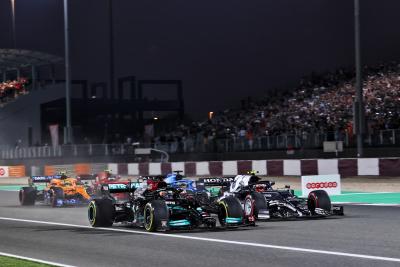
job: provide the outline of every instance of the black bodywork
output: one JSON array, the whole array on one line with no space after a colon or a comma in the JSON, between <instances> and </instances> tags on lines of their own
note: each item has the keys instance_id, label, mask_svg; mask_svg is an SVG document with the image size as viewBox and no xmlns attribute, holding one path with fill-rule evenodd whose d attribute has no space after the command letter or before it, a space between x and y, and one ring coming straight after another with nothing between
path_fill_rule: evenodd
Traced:
<instances>
[{"instance_id":1,"label":"black bodywork","mask_svg":"<svg viewBox=\"0 0 400 267\"><path fill-rule=\"evenodd\" d=\"M218 202L210 201L209 197L202 192L195 192L188 190L170 187L160 179L147 181L151 189L143 189L138 183L120 184L108 184L102 186L102 194L101 198L95 199L89 206L89 221L92 226L110 226L114 223L119 222L132 224L140 227L144 226L147 231L151 231L177 229L191 229L199 227L205 227L211 229L216 227L217 220L212 214L217 215L220 222L221 226L225 227L242 225L244 220L241 207L239 201L232 197L226 198ZM128 192L130 196L126 199L121 201L114 198L112 194ZM103 214L103 217L99 217L98 210Z\"/></svg>"},{"instance_id":2,"label":"black bodywork","mask_svg":"<svg viewBox=\"0 0 400 267\"><path fill-rule=\"evenodd\" d=\"M251 189L262 194L266 200L271 218L289 218L312 217L323 217L333 215L344 215L343 206L333 205L326 191L322 190L311 191L307 198L301 198L295 195L293 190L288 185L283 189L274 189L273 186L276 183L269 181L261 181L260 177L254 176L254 183L247 186Z\"/></svg>"}]
</instances>

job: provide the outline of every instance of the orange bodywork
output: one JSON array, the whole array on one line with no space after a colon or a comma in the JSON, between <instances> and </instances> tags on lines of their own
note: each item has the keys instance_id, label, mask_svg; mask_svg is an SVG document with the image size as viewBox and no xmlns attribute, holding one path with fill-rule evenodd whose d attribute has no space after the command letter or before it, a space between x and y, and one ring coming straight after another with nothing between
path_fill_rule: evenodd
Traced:
<instances>
[{"instance_id":1,"label":"orange bodywork","mask_svg":"<svg viewBox=\"0 0 400 267\"><path fill-rule=\"evenodd\" d=\"M86 189L84 185L79 181L75 178L68 178L64 179L52 179L48 185L47 186L45 190L49 190L53 187L57 187L62 189L64 193L65 196L74 196L78 194L82 196L85 200L90 200L91 198L86 191Z\"/></svg>"}]
</instances>

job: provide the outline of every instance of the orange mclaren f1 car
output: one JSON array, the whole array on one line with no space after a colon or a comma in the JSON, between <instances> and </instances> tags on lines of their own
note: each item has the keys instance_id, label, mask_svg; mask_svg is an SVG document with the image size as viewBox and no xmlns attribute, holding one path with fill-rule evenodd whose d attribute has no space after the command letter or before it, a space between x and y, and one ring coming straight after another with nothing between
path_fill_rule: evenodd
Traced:
<instances>
[{"instance_id":1,"label":"orange mclaren f1 car","mask_svg":"<svg viewBox=\"0 0 400 267\"><path fill-rule=\"evenodd\" d=\"M85 185L81 183L78 179L69 177L64 174L59 175L49 176L32 176L29 180L29 186L21 188L19 192L20 205L33 205L37 202L41 202L46 205L50 205L54 207L81 205L85 205L91 200L91 196L87 193ZM45 189L39 190L37 186L39 184L45 184Z\"/></svg>"}]
</instances>

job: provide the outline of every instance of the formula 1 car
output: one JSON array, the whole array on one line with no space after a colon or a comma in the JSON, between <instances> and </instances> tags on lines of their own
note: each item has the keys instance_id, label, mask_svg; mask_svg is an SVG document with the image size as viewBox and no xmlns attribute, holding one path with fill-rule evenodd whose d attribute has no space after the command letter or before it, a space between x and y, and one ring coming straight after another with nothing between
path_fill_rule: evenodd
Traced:
<instances>
[{"instance_id":1,"label":"formula 1 car","mask_svg":"<svg viewBox=\"0 0 400 267\"><path fill-rule=\"evenodd\" d=\"M105 170L101 172L100 171L97 175L95 174L89 174L79 175L78 177L81 181L85 181L86 189L89 195L93 197L97 196L101 196L101 187L103 184L118 183L124 183L126 184L130 182L128 180L124 180L118 175L116 175L112 174L110 170ZM126 194L122 194L116 193L116 197L125 197ZM91 180L91 183L87 183L88 180Z\"/></svg>"},{"instance_id":2,"label":"formula 1 car","mask_svg":"<svg viewBox=\"0 0 400 267\"><path fill-rule=\"evenodd\" d=\"M315 190L310 192L307 199L297 197L288 185L283 189L273 189L274 182L268 181L263 181L257 176L252 174L250 175L239 175L234 178L229 188L229 192L239 196L244 193L248 195L248 192L262 194L264 197L268 207L270 216L273 218L287 218L310 217L324 217L332 215L344 215L343 206L331 205L330 197L325 190ZM257 210L262 201L256 201L256 206L255 210Z\"/></svg>"},{"instance_id":3,"label":"formula 1 car","mask_svg":"<svg viewBox=\"0 0 400 267\"><path fill-rule=\"evenodd\" d=\"M198 191L196 187L196 183L194 180L186 179L183 175L179 174L183 171L174 171L173 173L167 174L167 175L164 180L169 186L176 188L183 188L194 192Z\"/></svg>"},{"instance_id":4,"label":"formula 1 car","mask_svg":"<svg viewBox=\"0 0 400 267\"><path fill-rule=\"evenodd\" d=\"M249 187L242 186L240 191L235 192L231 192L230 189L231 184L234 182L234 178L201 178L197 181L196 186L197 190L202 190L204 186L204 188L208 188L207 191L211 193L211 197L232 196L240 200L243 209L246 214L250 214L251 210L251 216L255 219L268 219L270 218L268 206L264 196L260 193L253 190Z\"/></svg>"},{"instance_id":5,"label":"formula 1 car","mask_svg":"<svg viewBox=\"0 0 400 267\"><path fill-rule=\"evenodd\" d=\"M216 228L216 220L211 214L217 215L222 228L243 226L245 222L244 214L239 200L233 196L223 197L214 202L204 201L201 195L188 191L171 187L161 180L149 179L141 183L119 184L106 184L102 186L103 198L94 199L89 205L88 212L89 223L94 227L109 227L114 223L121 222L143 227L148 231L163 231L177 229L191 229L199 227L204 227L210 229ZM118 192L129 192L131 197L128 201L118 201L111 195Z\"/></svg>"},{"instance_id":6,"label":"formula 1 car","mask_svg":"<svg viewBox=\"0 0 400 267\"><path fill-rule=\"evenodd\" d=\"M29 187L22 187L19 192L19 198L20 204L24 206L31 205L35 205L35 203L39 201L46 205L51 205L52 207L56 207L72 205L83 205L89 203L91 199L84 186L80 181L75 178L70 178L63 174L59 175L49 176L31 176L29 180ZM42 190L38 190L37 184L45 184L45 188Z\"/></svg>"},{"instance_id":7,"label":"formula 1 car","mask_svg":"<svg viewBox=\"0 0 400 267\"><path fill-rule=\"evenodd\" d=\"M260 200L266 202L263 196L257 192L238 195L228 193L226 188L229 188L230 182L234 179L230 178L201 178L197 181L186 179L180 174L183 171L175 171L174 173L168 174L164 181L172 187L184 189L203 197L201 201L211 203L217 201L222 197L231 196L238 198L241 202L244 214L246 225L252 225L257 217L269 218L269 212L265 202L264 209L260 203L256 208L255 202Z\"/></svg>"}]
</instances>

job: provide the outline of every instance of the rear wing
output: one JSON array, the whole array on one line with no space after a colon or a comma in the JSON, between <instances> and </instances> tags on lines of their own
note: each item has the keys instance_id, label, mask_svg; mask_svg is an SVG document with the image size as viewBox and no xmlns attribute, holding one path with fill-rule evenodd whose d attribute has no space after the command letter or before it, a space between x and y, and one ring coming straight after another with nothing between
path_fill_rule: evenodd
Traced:
<instances>
[{"instance_id":1,"label":"rear wing","mask_svg":"<svg viewBox=\"0 0 400 267\"><path fill-rule=\"evenodd\" d=\"M230 185L234 180L234 178L232 177L226 177L228 178L220 177L216 177L212 178L201 178L196 182L196 186L198 187L201 186L205 187L216 186L230 186Z\"/></svg>"},{"instance_id":2,"label":"rear wing","mask_svg":"<svg viewBox=\"0 0 400 267\"><path fill-rule=\"evenodd\" d=\"M103 184L101 189L103 190L101 191L107 191L110 193L115 193L134 192L137 187L136 183L110 183L108 184Z\"/></svg>"},{"instance_id":3,"label":"rear wing","mask_svg":"<svg viewBox=\"0 0 400 267\"><path fill-rule=\"evenodd\" d=\"M257 181L256 184L264 184L270 187L273 187L271 186L275 185L275 181L265 180L263 181Z\"/></svg>"},{"instance_id":4,"label":"rear wing","mask_svg":"<svg viewBox=\"0 0 400 267\"><path fill-rule=\"evenodd\" d=\"M167 177L163 175L155 175L153 176L141 176L140 175L139 180L141 179L146 180L161 181L162 181Z\"/></svg>"},{"instance_id":5,"label":"rear wing","mask_svg":"<svg viewBox=\"0 0 400 267\"><path fill-rule=\"evenodd\" d=\"M51 176L32 176L30 177L30 181L32 184L37 183L51 183L49 182L53 179L61 179L61 175L53 175Z\"/></svg>"},{"instance_id":6,"label":"rear wing","mask_svg":"<svg viewBox=\"0 0 400 267\"><path fill-rule=\"evenodd\" d=\"M76 178L81 181L89 181L96 180L96 175L94 174L80 174L82 175L77 175Z\"/></svg>"}]
</instances>

